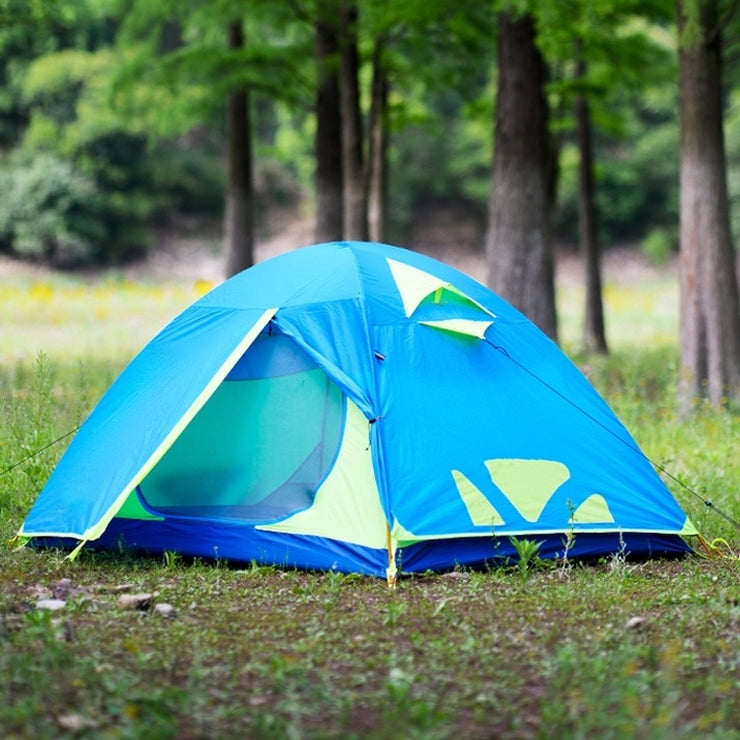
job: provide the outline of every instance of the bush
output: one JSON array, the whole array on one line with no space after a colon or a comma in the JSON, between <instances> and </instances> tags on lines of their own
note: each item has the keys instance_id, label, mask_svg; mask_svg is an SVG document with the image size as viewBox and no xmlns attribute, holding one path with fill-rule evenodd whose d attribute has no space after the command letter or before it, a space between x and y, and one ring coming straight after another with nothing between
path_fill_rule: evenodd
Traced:
<instances>
[{"instance_id":1,"label":"bush","mask_svg":"<svg viewBox=\"0 0 740 740\"><path fill-rule=\"evenodd\" d=\"M665 229L655 228L649 232L645 238L641 241L640 248L643 253L647 256L654 265L659 266L665 265L676 246L674 237Z\"/></svg>"},{"instance_id":2,"label":"bush","mask_svg":"<svg viewBox=\"0 0 740 740\"><path fill-rule=\"evenodd\" d=\"M90 215L90 206L98 200L99 196L95 183L89 178L75 171L71 163L49 154L40 153L29 159L18 159L0 174L0 191L5 195L0 200L0 244L4 250L25 258L44 259L59 264L77 264L89 261L96 251L96 245L104 231L102 224Z\"/></svg>"}]
</instances>

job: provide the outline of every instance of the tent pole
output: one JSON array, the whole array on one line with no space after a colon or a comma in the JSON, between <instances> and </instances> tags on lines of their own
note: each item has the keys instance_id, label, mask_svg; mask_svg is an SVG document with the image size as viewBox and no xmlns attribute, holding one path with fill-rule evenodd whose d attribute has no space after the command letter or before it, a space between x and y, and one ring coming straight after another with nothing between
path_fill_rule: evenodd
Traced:
<instances>
[{"instance_id":1,"label":"tent pole","mask_svg":"<svg viewBox=\"0 0 740 740\"><path fill-rule=\"evenodd\" d=\"M386 521L386 537L388 557L388 565L386 572L388 587L392 589L396 589L397 573L397 567L395 561L395 549L393 545L391 532L389 524Z\"/></svg>"}]
</instances>

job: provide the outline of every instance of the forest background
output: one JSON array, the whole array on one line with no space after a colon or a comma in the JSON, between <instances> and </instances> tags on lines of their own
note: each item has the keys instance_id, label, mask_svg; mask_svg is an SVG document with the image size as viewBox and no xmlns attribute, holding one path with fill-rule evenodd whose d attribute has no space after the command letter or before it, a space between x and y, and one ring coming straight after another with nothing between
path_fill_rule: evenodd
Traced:
<instances>
[{"instance_id":1,"label":"forest background","mask_svg":"<svg viewBox=\"0 0 740 740\"><path fill-rule=\"evenodd\" d=\"M686 245L684 284L707 284L697 296L682 296L682 379L690 376L683 399L707 395L717 403L740 396L740 330L736 285L718 287L692 254L711 253L715 241L725 253L740 232L740 76L733 52L734 5L711 1L633 3L627 0L551 3L410 0L402 4L379 0L299 0L249 3L122 0L2 0L0 10L0 252L61 267L128 262L158 247L163 231L211 232L218 222L227 275L253 263L256 242L285 220L315 218L314 239L368 238L420 249L431 247L436 225L455 223L443 232L452 249L488 249L489 284L556 339L552 264L555 244L580 246L586 265L587 296L584 341L587 349L606 351L599 274L600 245L634 244L660 265L679 250L683 176L719 151L720 186L693 176L697 200L683 209L697 220L681 227L698 234L698 244ZM721 128L692 129L685 99L692 99L701 125L717 107ZM709 51L708 82L686 73L705 64L694 48ZM727 259L706 258L714 274L728 276ZM706 190L716 195L708 205L699 201ZM691 141L703 147L692 159ZM727 210L710 210L726 198Z\"/></svg>"},{"instance_id":2,"label":"forest background","mask_svg":"<svg viewBox=\"0 0 740 740\"><path fill-rule=\"evenodd\" d=\"M701 254L740 237L740 74L736 54L738 2L676 2L403 0L0 0L0 542L12 538L77 426L146 336L210 285L172 288L181 273L168 261L170 283L120 280L134 264L137 276L174 242L195 247L172 252L185 261L207 249L229 273L231 251L247 262L281 237L281 250L323 238L353 238L358 227L343 210L360 179L369 236L417 249L490 261L492 216L495 153L543 155L531 146L493 147L502 122L503 74L525 69L502 56L506 39L548 73L540 82L551 152L546 207L509 209L531 234L536 210L550 218L550 248L585 267L583 112L592 136L592 237L607 253L642 252L671 278L629 292L611 285L612 356L571 353L650 457L671 473L667 484L719 557L633 563L624 551L589 567L563 561L404 579L397 590L351 574L287 571L257 564L185 562L173 551L160 558L83 551L74 563L57 553L0 548L0 735L27 737L539 737L738 738L740 712L737 541L740 415L718 403L698 402L688 420L677 414L676 255L692 254L683 233L686 214L703 214L703 205L686 209L684 173L715 145L721 182L704 183L700 193L726 195L728 239L700 236ZM717 54L693 101L704 124L720 111L721 126L688 137L679 92L691 44ZM358 120L341 108L340 89L356 81ZM145 610L124 606L136 593L152 596ZM513 126L518 145L539 127ZM571 299L561 323L574 324ZM387 167L369 166L380 150ZM360 140L341 130L350 120ZM109 267L104 281L87 280ZM77 271L49 276L49 268Z\"/></svg>"},{"instance_id":3,"label":"forest background","mask_svg":"<svg viewBox=\"0 0 740 740\"><path fill-rule=\"evenodd\" d=\"M152 228L184 215L220 219L224 202L228 94L240 60L227 54L226 9L239 3L180 3L179 30L172 4L97 0L37 3L6 1L2 3L0 130L2 153L0 230L2 251L65 264L109 262L133 258L156 246ZM453 12L446 3L406 3L395 26L393 83L389 105L389 171L385 239L414 246L414 226L452 208L469 230L460 229L461 246L483 247L492 158L496 27L492 7L466 18L465 7L485 4L459 3ZM638 42L630 58L603 61L591 84L600 99L596 109L598 202L603 243L635 242L659 262L677 248L679 142L676 37L669 8L663 23L636 15L624 21L624 30ZM244 75L253 85L253 119L258 229L269 229L269 208L314 204L315 93L314 34L308 2L300 14L293 3L252 3L260 12L256 19L244 8L251 48L243 53ZM556 234L561 242L577 244L577 155L572 118L563 107L557 124L561 146ZM735 102L740 89L740 67L730 65L726 73L729 93L726 123L734 234L740 230L740 112ZM360 38L363 83L368 83L371 36ZM178 56L168 59L168 44L177 46Z\"/></svg>"}]
</instances>

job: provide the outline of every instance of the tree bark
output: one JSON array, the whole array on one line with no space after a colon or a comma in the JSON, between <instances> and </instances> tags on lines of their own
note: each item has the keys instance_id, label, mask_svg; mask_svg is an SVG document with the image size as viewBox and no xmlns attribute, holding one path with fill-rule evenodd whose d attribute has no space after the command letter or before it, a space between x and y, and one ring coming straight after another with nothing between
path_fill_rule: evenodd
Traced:
<instances>
[{"instance_id":1,"label":"tree bark","mask_svg":"<svg viewBox=\"0 0 740 740\"><path fill-rule=\"evenodd\" d=\"M598 228L595 195L593 155L593 139L589 103L584 94L579 94L575 103L575 111L579 157L579 238L581 255L584 263L586 291L585 314L583 333L583 343L586 351L604 354L608 352L605 329L602 296L601 265L601 252L598 237ZM577 78L584 78L586 70L585 63L578 61L576 71Z\"/></svg>"},{"instance_id":2,"label":"tree bark","mask_svg":"<svg viewBox=\"0 0 740 740\"><path fill-rule=\"evenodd\" d=\"M315 52L318 75L316 107L316 213L315 238L318 243L342 239L343 197L340 95L339 86L338 25L338 3L334 0L325 1L320 5L320 10L315 29L316 37Z\"/></svg>"},{"instance_id":3,"label":"tree bark","mask_svg":"<svg viewBox=\"0 0 740 740\"><path fill-rule=\"evenodd\" d=\"M355 0L341 0L340 25L340 89L342 132L343 193L343 235L345 239L358 240L368 240L367 194L363 148L363 131L360 107L359 86L359 61L357 37L357 9Z\"/></svg>"},{"instance_id":4,"label":"tree bark","mask_svg":"<svg viewBox=\"0 0 740 740\"><path fill-rule=\"evenodd\" d=\"M680 196L680 273L681 365L678 398L682 413L689 413L698 399L706 398L717 405L732 401L740 404L740 305L730 225L726 176L726 163L722 117L722 92L721 51L718 8L715 0L698 3L699 35L686 39L685 4L679 4L678 23L680 37L679 54L680 125L681 131Z\"/></svg>"},{"instance_id":5,"label":"tree bark","mask_svg":"<svg viewBox=\"0 0 740 740\"><path fill-rule=\"evenodd\" d=\"M368 237L375 242L383 242L385 226L387 194L387 149L388 145L387 122L388 81L383 62L383 39L377 39L373 56L373 75L371 91L371 104L369 129L368 184Z\"/></svg>"},{"instance_id":6,"label":"tree bark","mask_svg":"<svg viewBox=\"0 0 740 740\"><path fill-rule=\"evenodd\" d=\"M551 178L553 162L548 129L548 107L544 96L545 64L535 42L534 24L531 17L514 18L506 12L499 15L498 84L494 140L493 176L489 209L489 225L486 243L489 267L488 283L492 289L524 313L553 339L557 338L554 280L554 264L551 228L552 197Z\"/></svg>"},{"instance_id":7,"label":"tree bark","mask_svg":"<svg viewBox=\"0 0 740 740\"><path fill-rule=\"evenodd\" d=\"M254 198L250 110L249 93L247 89L236 90L230 95L228 105L227 182L224 233L227 278L251 266L254 259ZM228 43L231 50L237 51L244 47L244 36L241 22L234 22L228 28Z\"/></svg>"}]
</instances>

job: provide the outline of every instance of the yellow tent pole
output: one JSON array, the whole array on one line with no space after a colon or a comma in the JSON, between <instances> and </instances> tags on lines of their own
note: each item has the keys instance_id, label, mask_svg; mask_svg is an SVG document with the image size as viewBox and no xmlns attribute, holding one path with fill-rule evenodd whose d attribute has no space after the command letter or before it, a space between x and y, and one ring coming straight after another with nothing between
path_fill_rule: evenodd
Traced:
<instances>
[{"instance_id":1,"label":"yellow tent pole","mask_svg":"<svg viewBox=\"0 0 740 740\"><path fill-rule=\"evenodd\" d=\"M397 567L395 561L395 549L393 542L389 524L386 521L386 536L388 556L388 566L386 570L388 587L395 590L397 578Z\"/></svg>"}]
</instances>

